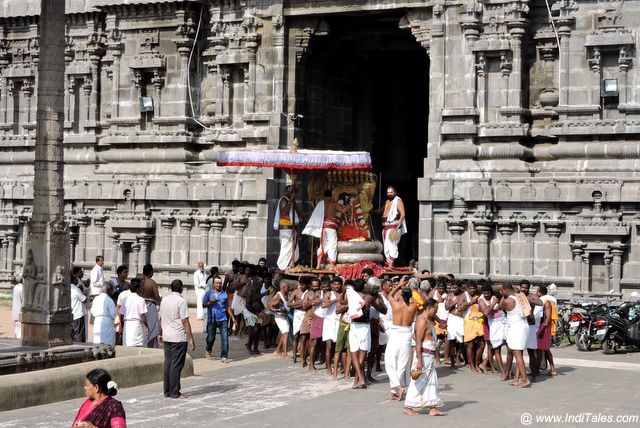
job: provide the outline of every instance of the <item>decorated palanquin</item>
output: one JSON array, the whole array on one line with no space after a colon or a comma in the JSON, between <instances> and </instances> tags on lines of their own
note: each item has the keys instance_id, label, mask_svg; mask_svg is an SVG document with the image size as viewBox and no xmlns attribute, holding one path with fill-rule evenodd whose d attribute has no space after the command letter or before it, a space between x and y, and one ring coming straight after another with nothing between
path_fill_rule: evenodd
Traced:
<instances>
[{"instance_id":1,"label":"decorated palanquin","mask_svg":"<svg viewBox=\"0 0 640 428\"><path fill-rule=\"evenodd\" d=\"M315 206L323 197L324 189L328 188L332 190L332 198L348 208L340 217L340 224L338 232L338 241L367 241L371 239L371 232L369 218L369 213L372 209L372 199L374 195L377 183L377 178L375 174L361 170L333 170L315 173L308 182L307 191L310 199Z\"/></svg>"}]
</instances>

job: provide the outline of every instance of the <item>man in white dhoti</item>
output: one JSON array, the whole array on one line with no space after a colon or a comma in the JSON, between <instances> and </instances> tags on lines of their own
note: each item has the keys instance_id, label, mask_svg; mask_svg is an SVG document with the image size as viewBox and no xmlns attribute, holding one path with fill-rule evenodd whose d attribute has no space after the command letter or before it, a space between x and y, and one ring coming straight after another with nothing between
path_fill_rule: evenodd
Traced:
<instances>
[{"instance_id":1,"label":"man in white dhoti","mask_svg":"<svg viewBox=\"0 0 640 428\"><path fill-rule=\"evenodd\" d=\"M527 377L523 356L523 352L526 347L529 330L529 326L526 320L526 316L530 310L528 307L528 302L524 296L520 300L515 294L512 284L504 284L502 290L502 298L499 304L498 308L506 311L509 327L507 335L507 346L511 350L516 361L516 367L514 379L510 385L520 387L528 387L532 384ZM522 378L522 383L518 383L520 378Z\"/></svg>"},{"instance_id":2,"label":"man in white dhoti","mask_svg":"<svg viewBox=\"0 0 640 428\"><path fill-rule=\"evenodd\" d=\"M380 313L385 314L387 309L382 300L364 293L365 283L361 278L354 281L353 289L349 288L345 291L347 299L348 313L352 321L349 331L349 345L353 367L356 373L352 388L357 389L366 388L367 386L363 370L363 366L366 355L370 350L371 343L370 324L370 308L373 307Z\"/></svg>"},{"instance_id":3,"label":"man in white dhoti","mask_svg":"<svg viewBox=\"0 0 640 428\"><path fill-rule=\"evenodd\" d=\"M273 226L279 233L280 249L277 265L281 271L294 266L299 256L299 252L296 226L299 224L299 216L295 204L296 188L292 185L285 186L285 195L279 199Z\"/></svg>"},{"instance_id":4,"label":"man in white dhoti","mask_svg":"<svg viewBox=\"0 0 640 428\"><path fill-rule=\"evenodd\" d=\"M342 288L343 282L342 278L336 276L331 281L331 291L325 294L322 301L321 306L326 309L323 321L322 336L322 340L325 344L325 358L328 376L332 376L332 365L331 363L334 349L334 345L337 341L340 315L336 311L338 303L342 300Z\"/></svg>"},{"instance_id":5,"label":"man in white dhoti","mask_svg":"<svg viewBox=\"0 0 640 428\"><path fill-rule=\"evenodd\" d=\"M274 313L275 322L279 329L281 334L280 340L273 354L286 358L288 354L288 340L290 328L287 316L289 310L288 303L288 299L289 287L286 281L282 280L279 285L279 290L273 297L269 303L267 308Z\"/></svg>"},{"instance_id":6,"label":"man in white dhoti","mask_svg":"<svg viewBox=\"0 0 640 428\"><path fill-rule=\"evenodd\" d=\"M298 345L300 341L300 357L304 360L306 353L306 349L307 344L303 337L300 333L306 312L303 308L306 295L307 295L310 283L310 278L301 276L298 287L294 290L288 303L289 307L294 310L293 315L292 327L293 343L292 350L293 348L293 364L296 364L297 358Z\"/></svg>"},{"instance_id":7,"label":"man in white dhoti","mask_svg":"<svg viewBox=\"0 0 640 428\"><path fill-rule=\"evenodd\" d=\"M393 313L390 301L387 299L392 290L391 285L391 280L382 280L380 296L382 301L387 309L387 314L379 314L379 318L380 330L378 351L376 355L376 371L380 372L382 371L381 364L381 357L386 351L386 346L389 340L389 331L393 324Z\"/></svg>"},{"instance_id":8,"label":"man in white dhoti","mask_svg":"<svg viewBox=\"0 0 640 428\"><path fill-rule=\"evenodd\" d=\"M402 235L407 234L407 229L405 219L405 209L403 201L398 197L394 186L388 186L387 191L387 198L383 213L383 235L384 253L387 264L389 268L393 268L395 261L399 256L398 247Z\"/></svg>"},{"instance_id":9,"label":"man in white dhoti","mask_svg":"<svg viewBox=\"0 0 640 428\"><path fill-rule=\"evenodd\" d=\"M204 262L201 261L197 263L197 268L193 275L193 279L195 292L196 296L196 318L199 320L203 320L203 316L204 312L203 307L203 298L207 288L205 270Z\"/></svg>"},{"instance_id":10,"label":"man in white dhoti","mask_svg":"<svg viewBox=\"0 0 640 428\"><path fill-rule=\"evenodd\" d=\"M23 304L23 288L22 279L23 278L19 277L14 279L15 284L13 288L12 297L12 318L14 325L14 335L16 339L21 339L22 335L22 330L20 317L21 311Z\"/></svg>"},{"instance_id":11,"label":"man in white dhoti","mask_svg":"<svg viewBox=\"0 0 640 428\"><path fill-rule=\"evenodd\" d=\"M437 376L435 365L435 352L437 345L437 339L434 319L437 309L437 302L430 298L424 303L424 311L417 319L415 325L415 352L411 370L412 374L405 401L404 413L413 416L417 414L416 409L429 408L429 416L444 416L448 412L437 409L444 404L439 398ZM419 377L414 376L414 371Z\"/></svg>"},{"instance_id":12,"label":"man in white dhoti","mask_svg":"<svg viewBox=\"0 0 640 428\"><path fill-rule=\"evenodd\" d=\"M416 303L412 300L412 290L407 287L396 287L389 295L389 300L391 305L393 316L393 323L390 327L388 332L389 336L385 354L385 370L388 376L390 385L389 400L401 400L409 383L409 370L411 362L411 350L412 326L418 307Z\"/></svg>"},{"instance_id":13,"label":"man in white dhoti","mask_svg":"<svg viewBox=\"0 0 640 428\"><path fill-rule=\"evenodd\" d=\"M317 267L320 267L326 258L331 269L335 266L337 259L337 254L338 232L340 221L337 215L345 212L345 208L337 202L332 199L332 191L328 189L324 191L324 199L318 203L302 233L320 239L320 244L317 253Z\"/></svg>"},{"instance_id":14,"label":"man in white dhoti","mask_svg":"<svg viewBox=\"0 0 640 428\"><path fill-rule=\"evenodd\" d=\"M445 310L449 311L449 316L447 320L447 340L449 341L450 361L451 368L455 368L460 361L464 342L464 320L463 316L468 306L468 304L459 281L452 282L452 289L445 299Z\"/></svg>"},{"instance_id":15,"label":"man in white dhoti","mask_svg":"<svg viewBox=\"0 0 640 428\"><path fill-rule=\"evenodd\" d=\"M100 292L94 299L91 311L94 319L93 324L93 344L103 344L115 346L116 338L115 324L116 314L116 308L112 298L109 295L110 290L114 285L110 282L104 282Z\"/></svg>"},{"instance_id":16,"label":"man in white dhoti","mask_svg":"<svg viewBox=\"0 0 640 428\"><path fill-rule=\"evenodd\" d=\"M141 281L137 278L133 278L130 284L130 294L121 302L120 311L124 321L123 342L124 346L147 347L147 338L149 331L146 315L147 311L147 306L144 298L137 294L140 290Z\"/></svg>"},{"instance_id":17,"label":"man in white dhoti","mask_svg":"<svg viewBox=\"0 0 640 428\"><path fill-rule=\"evenodd\" d=\"M482 287L482 294L478 301L480 311L484 314L488 321L489 339L486 343L487 345L487 357L479 366L481 371L486 372L487 366L490 366L495 373L496 369L493 365L494 355L496 358L500 376L504 376L505 372L501 355L501 347L506 341L508 326L504 311L498 308L498 299L493 294L492 288L490 284L486 283Z\"/></svg>"}]
</instances>

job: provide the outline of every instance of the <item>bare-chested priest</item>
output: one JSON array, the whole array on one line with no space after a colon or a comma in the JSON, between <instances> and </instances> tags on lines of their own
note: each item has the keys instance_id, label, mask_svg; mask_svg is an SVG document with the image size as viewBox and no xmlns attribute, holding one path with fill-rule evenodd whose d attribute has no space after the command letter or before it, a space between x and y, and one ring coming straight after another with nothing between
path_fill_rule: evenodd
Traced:
<instances>
[{"instance_id":1,"label":"bare-chested priest","mask_svg":"<svg viewBox=\"0 0 640 428\"><path fill-rule=\"evenodd\" d=\"M142 291L141 295L145 300L147 307L147 312L146 317L148 322L149 332L147 340L147 347L152 348L160 347L157 340L158 332L158 307L162 301L159 291L158 285L154 279L152 279L154 272L152 264L148 264L143 267L143 280L141 286Z\"/></svg>"},{"instance_id":2,"label":"bare-chested priest","mask_svg":"<svg viewBox=\"0 0 640 428\"><path fill-rule=\"evenodd\" d=\"M389 337L385 354L385 369L388 376L391 390L389 398L392 400L401 400L410 380L409 372L411 363L411 351L412 327L418 307L416 303L412 299L412 290L408 287L397 286L389 295L389 301L391 305L393 317L393 323L388 331Z\"/></svg>"},{"instance_id":3,"label":"bare-chested priest","mask_svg":"<svg viewBox=\"0 0 640 428\"><path fill-rule=\"evenodd\" d=\"M403 201L398 197L394 186L388 186L387 191L387 198L382 216L383 238L384 253L388 267L392 269L399 254L398 246L402 235L407 234L407 229L405 219L405 209Z\"/></svg>"},{"instance_id":4,"label":"bare-chested priest","mask_svg":"<svg viewBox=\"0 0 640 428\"><path fill-rule=\"evenodd\" d=\"M318 249L317 254L317 266L321 266L326 257L330 270L335 266L337 258L337 254L338 232L340 221L336 214L345 212L345 208L333 199L331 190L327 189L324 193L324 211L321 238L321 244Z\"/></svg>"}]
</instances>

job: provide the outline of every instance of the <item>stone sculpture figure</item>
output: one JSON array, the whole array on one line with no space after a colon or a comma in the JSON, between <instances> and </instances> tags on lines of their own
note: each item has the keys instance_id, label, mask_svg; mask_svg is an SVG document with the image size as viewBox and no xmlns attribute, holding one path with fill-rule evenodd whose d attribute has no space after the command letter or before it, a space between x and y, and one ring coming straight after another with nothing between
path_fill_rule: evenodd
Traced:
<instances>
[{"instance_id":1,"label":"stone sculpture figure","mask_svg":"<svg viewBox=\"0 0 640 428\"><path fill-rule=\"evenodd\" d=\"M70 307L70 292L68 289L64 275L64 269L62 266L58 265L52 277L51 284L53 291L53 297L51 307L52 311L62 310Z\"/></svg>"},{"instance_id":2,"label":"stone sculpture figure","mask_svg":"<svg viewBox=\"0 0 640 428\"><path fill-rule=\"evenodd\" d=\"M33 296L32 307L40 308L44 308L45 303L46 299L47 285L44 270L42 266L37 266L37 275L35 279L34 295Z\"/></svg>"},{"instance_id":3,"label":"stone sculpture figure","mask_svg":"<svg viewBox=\"0 0 640 428\"><path fill-rule=\"evenodd\" d=\"M37 268L34 262L33 254L31 248L27 252L25 263L22 274L24 282L24 306L33 306L33 299L34 301L36 283L35 282L37 275Z\"/></svg>"}]
</instances>

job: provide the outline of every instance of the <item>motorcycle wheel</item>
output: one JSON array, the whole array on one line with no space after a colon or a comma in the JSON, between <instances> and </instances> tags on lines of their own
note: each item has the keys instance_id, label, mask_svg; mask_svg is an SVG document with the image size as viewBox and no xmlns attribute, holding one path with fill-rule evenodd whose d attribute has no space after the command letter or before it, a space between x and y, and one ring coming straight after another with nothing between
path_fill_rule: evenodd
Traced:
<instances>
[{"instance_id":1,"label":"motorcycle wheel","mask_svg":"<svg viewBox=\"0 0 640 428\"><path fill-rule=\"evenodd\" d=\"M608 354L615 354L619 348L619 344L610 336L612 335L608 335L603 339L602 343L602 347L603 353Z\"/></svg>"},{"instance_id":2,"label":"motorcycle wheel","mask_svg":"<svg viewBox=\"0 0 640 428\"><path fill-rule=\"evenodd\" d=\"M592 343L590 339L588 338L588 334L584 329L580 329L576 334L576 345L578 350L584 352L591 351L592 347Z\"/></svg>"}]
</instances>

